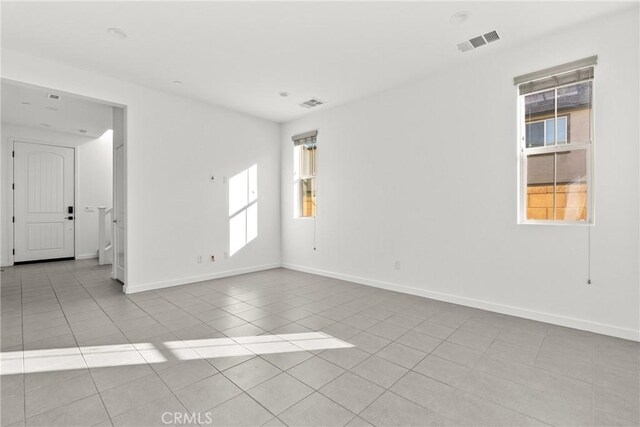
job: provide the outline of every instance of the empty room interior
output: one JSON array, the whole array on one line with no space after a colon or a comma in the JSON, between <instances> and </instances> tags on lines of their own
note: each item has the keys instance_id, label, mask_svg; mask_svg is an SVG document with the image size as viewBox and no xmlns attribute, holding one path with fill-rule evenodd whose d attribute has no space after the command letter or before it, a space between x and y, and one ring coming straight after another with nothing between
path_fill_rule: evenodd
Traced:
<instances>
[{"instance_id":1,"label":"empty room interior","mask_svg":"<svg viewBox=\"0 0 640 427\"><path fill-rule=\"evenodd\" d=\"M640 417L640 2L636 1L353 1L75 1L1 1L0 254L0 406L1 426L639 426Z\"/></svg>"}]
</instances>

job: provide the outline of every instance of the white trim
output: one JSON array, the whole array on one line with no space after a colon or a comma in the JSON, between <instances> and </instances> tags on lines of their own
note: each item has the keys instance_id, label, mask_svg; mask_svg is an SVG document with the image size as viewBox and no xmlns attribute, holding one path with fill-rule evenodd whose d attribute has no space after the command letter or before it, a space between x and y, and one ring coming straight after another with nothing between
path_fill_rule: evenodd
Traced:
<instances>
[{"instance_id":1,"label":"white trim","mask_svg":"<svg viewBox=\"0 0 640 427\"><path fill-rule=\"evenodd\" d=\"M123 288L124 293L129 294L153 290L161 289L174 286L189 284L215 279L229 277L249 273L272 269L281 267L281 263L274 263L257 266L211 273L202 275L185 277L181 278L155 282L145 283L135 286L125 284Z\"/></svg>"},{"instance_id":2,"label":"white trim","mask_svg":"<svg viewBox=\"0 0 640 427\"><path fill-rule=\"evenodd\" d=\"M97 259L98 257L97 253L87 253L89 254L84 254L76 255L75 258L76 260L93 259Z\"/></svg>"},{"instance_id":3,"label":"white trim","mask_svg":"<svg viewBox=\"0 0 640 427\"><path fill-rule=\"evenodd\" d=\"M518 100L517 111L518 167L517 186L518 190L517 201L517 208L518 212L517 225L595 225L594 200L593 194L594 180L593 176L594 148L595 132L594 134L595 112L595 67L594 69L594 77L580 82L575 82L521 95L517 93ZM585 221L555 220L556 210L556 195L554 192L554 219L548 220L533 220L527 219L527 169L528 165L527 156L531 155L581 150L586 150L586 181L587 185L586 216ZM534 147L526 147L526 119L524 115L525 96L551 90L555 90L555 97L554 118L557 118L557 90L562 87L575 85L585 81L591 82L591 91L590 142L570 144L568 140L569 134L569 119L567 114L567 143L560 145L556 144L552 146ZM557 169L554 165L554 184L556 181L556 176ZM545 125L545 145L546 143L546 123ZM555 126L556 138L557 142L557 126ZM553 162L557 162L556 155Z\"/></svg>"},{"instance_id":4,"label":"white trim","mask_svg":"<svg viewBox=\"0 0 640 427\"><path fill-rule=\"evenodd\" d=\"M352 282L379 288L456 304L523 318L592 332L635 341L640 341L640 331L591 321L518 307L490 302L473 298L463 297L451 294L431 291L414 287L349 275L298 265L283 263L282 268L309 273Z\"/></svg>"},{"instance_id":5,"label":"white trim","mask_svg":"<svg viewBox=\"0 0 640 427\"><path fill-rule=\"evenodd\" d=\"M579 143L540 147L523 148L521 152L525 155L535 155L544 154L561 153L569 151L588 150L592 146L590 142L588 143Z\"/></svg>"},{"instance_id":6,"label":"white trim","mask_svg":"<svg viewBox=\"0 0 640 427\"><path fill-rule=\"evenodd\" d=\"M294 147L294 192L298 193L298 203L296 203L294 196L294 212L293 217L295 220L300 219L315 219L317 215L317 188L318 183L317 176L318 178L317 169L317 145L314 151L312 166L312 175L301 175L303 151L300 144ZM315 195L316 215L312 216L303 216L303 202L304 200L302 184L303 180L315 180Z\"/></svg>"}]
</instances>

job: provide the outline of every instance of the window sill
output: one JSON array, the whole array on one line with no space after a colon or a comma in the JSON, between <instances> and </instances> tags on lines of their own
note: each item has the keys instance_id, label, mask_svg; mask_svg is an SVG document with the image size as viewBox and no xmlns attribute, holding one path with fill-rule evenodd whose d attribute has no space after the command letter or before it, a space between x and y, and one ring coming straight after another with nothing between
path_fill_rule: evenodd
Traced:
<instances>
[{"instance_id":1,"label":"window sill","mask_svg":"<svg viewBox=\"0 0 640 427\"><path fill-rule=\"evenodd\" d=\"M518 221L517 225L539 225L562 226L579 226L583 227L596 225L592 222L588 221L549 221L537 220L539 221L533 220L527 220L523 221Z\"/></svg>"}]
</instances>

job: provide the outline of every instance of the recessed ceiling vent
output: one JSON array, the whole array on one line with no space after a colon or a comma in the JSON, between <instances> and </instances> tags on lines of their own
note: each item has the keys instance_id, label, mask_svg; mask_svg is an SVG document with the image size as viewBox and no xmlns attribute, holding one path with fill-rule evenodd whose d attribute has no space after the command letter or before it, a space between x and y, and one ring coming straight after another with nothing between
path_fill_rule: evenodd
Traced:
<instances>
[{"instance_id":1,"label":"recessed ceiling vent","mask_svg":"<svg viewBox=\"0 0 640 427\"><path fill-rule=\"evenodd\" d=\"M298 105L300 106L300 107L308 109L314 108L321 105L325 104L325 102L320 100L316 98L312 98Z\"/></svg>"},{"instance_id":2,"label":"recessed ceiling vent","mask_svg":"<svg viewBox=\"0 0 640 427\"><path fill-rule=\"evenodd\" d=\"M459 43L457 46L459 51L464 52L471 50L474 48L472 44L468 41L466 41Z\"/></svg>"},{"instance_id":3,"label":"recessed ceiling vent","mask_svg":"<svg viewBox=\"0 0 640 427\"><path fill-rule=\"evenodd\" d=\"M467 41L462 42L457 44L457 47L460 52L466 52L475 48L478 48L488 43L494 42L500 39L499 34L495 30L488 33L472 38Z\"/></svg>"},{"instance_id":4,"label":"recessed ceiling vent","mask_svg":"<svg viewBox=\"0 0 640 427\"><path fill-rule=\"evenodd\" d=\"M484 39L489 43L499 40L500 38L497 32L495 30L485 34L484 35Z\"/></svg>"},{"instance_id":5,"label":"recessed ceiling vent","mask_svg":"<svg viewBox=\"0 0 640 427\"><path fill-rule=\"evenodd\" d=\"M50 93L47 94L47 99L53 100L57 101L60 100L60 96L56 94Z\"/></svg>"}]
</instances>

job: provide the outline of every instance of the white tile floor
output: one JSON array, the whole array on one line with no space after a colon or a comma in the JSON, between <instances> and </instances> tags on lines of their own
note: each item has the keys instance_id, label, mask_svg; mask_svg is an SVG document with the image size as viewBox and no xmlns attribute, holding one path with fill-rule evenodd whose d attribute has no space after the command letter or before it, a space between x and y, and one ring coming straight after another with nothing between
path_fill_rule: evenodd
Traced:
<instances>
[{"instance_id":1,"label":"white tile floor","mask_svg":"<svg viewBox=\"0 0 640 427\"><path fill-rule=\"evenodd\" d=\"M168 424L191 425L322 425L326 426L461 425L639 425L640 344L608 337L287 270L279 269L126 296L118 283L109 279L109 270L90 260L26 265L5 269L1 283L2 425L114 425L151 426Z\"/></svg>"}]
</instances>

